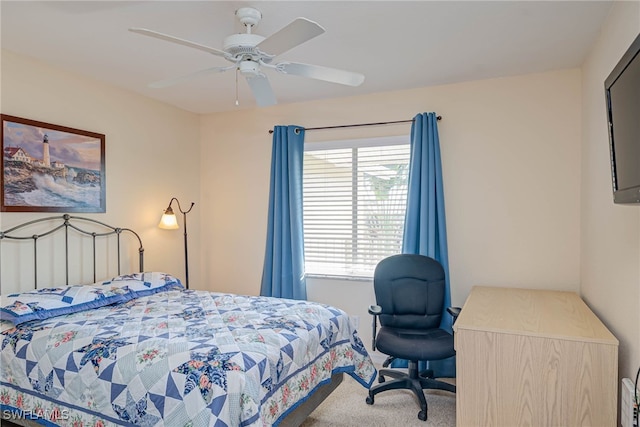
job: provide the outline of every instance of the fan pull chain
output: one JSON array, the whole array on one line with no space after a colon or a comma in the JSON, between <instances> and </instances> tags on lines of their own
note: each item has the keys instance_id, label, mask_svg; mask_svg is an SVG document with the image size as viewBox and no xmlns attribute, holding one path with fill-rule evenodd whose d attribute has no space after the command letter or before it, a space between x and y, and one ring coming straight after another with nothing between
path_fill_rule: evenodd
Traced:
<instances>
[{"instance_id":1,"label":"fan pull chain","mask_svg":"<svg viewBox=\"0 0 640 427\"><path fill-rule=\"evenodd\" d=\"M239 106L238 93L238 68L236 68L235 77L235 93L236 97L235 104L237 106Z\"/></svg>"}]
</instances>

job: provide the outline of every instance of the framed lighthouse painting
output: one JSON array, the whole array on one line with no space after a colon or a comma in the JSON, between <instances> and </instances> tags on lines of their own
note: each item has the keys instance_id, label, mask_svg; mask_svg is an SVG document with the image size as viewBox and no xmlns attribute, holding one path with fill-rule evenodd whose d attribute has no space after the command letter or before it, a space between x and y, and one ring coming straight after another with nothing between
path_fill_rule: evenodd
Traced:
<instances>
[{"instance_id":1,"label":"framed lighthouse painting","mask_svg":"<svg viewBox=\"0 0 640 427\"><path fill-rule=\"evenodd\" d=\"M0 136L2 147L0 186L0 212L63 212L104 213L106 209L105 172L105 135L97 133L2 114Z\"/></svg>"}]
</instances>

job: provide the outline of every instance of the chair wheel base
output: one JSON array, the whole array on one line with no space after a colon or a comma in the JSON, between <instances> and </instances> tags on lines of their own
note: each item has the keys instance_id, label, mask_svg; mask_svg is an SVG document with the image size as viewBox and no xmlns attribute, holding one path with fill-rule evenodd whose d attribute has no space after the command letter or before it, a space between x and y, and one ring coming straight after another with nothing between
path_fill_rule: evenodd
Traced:
<instances>
[{"instance_id":1,"label":"chair wheel base","mask_svg":"<svg viewBox=\"0 0 640 427\"><path fill-rule=\"evenodd\" d=\"M374 403L374 399L373 396L368 396L366 399L366 404L371 405L375 404Z\"/></svg>"},{"instance_id":2,"label":"chair wheel base","mask_svg":"<svg viewBox=\"0 0 640 427\"><path fill-rule=\"evenodd\" d=\"M418 414L418 419L423 420L421 421L426 421L427 419L427 415L426 411L420 411Z\"/></svg>"}]
</instances>

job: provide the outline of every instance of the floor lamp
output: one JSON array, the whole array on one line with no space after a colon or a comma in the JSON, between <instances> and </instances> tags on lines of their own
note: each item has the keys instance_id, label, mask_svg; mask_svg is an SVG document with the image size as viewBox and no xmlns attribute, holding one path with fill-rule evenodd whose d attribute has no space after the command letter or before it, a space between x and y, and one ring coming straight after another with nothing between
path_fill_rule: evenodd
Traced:
<instances>
[{"instance_id":1,"label":"floor lamp","mask_svg":"<svg viewBox=\"0 0 640 427\"><path fill-rule=\"evenodd\" d=\"M179 210L183 215L184 237L185 270L186 289L189 289L189 281L188 258L187 228L186 214L190 212L194 206L194 202L192 202L190 208L185 211L182 210L178 198L173 197L170 202L161 219L157 227L164 229L178 229L179 227L176 216L172 208L173 201L176 201Z\"/></svg>"}]
</instances>

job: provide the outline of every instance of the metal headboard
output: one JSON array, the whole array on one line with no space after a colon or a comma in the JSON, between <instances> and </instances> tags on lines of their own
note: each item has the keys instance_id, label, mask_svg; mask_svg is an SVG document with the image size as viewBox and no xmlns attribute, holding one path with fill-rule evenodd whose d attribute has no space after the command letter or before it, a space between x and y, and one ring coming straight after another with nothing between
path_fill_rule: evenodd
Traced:
<instances>
[{"instance_id":1,"label":"metal headboard","mask_svg":"<svg viewBox=\"0 0 640 427\"><path fill-rule=\"evenodd\" d=\"M128 228L118 228L90 218L72 216L68 214L63 214L65 215L42 218L26 222L13 227L5 231L0 231L0 250L3 239L22 240L33 240L34 272L34 288L37 289L38 281L38 240L43 237L53 234L60 230L64 230L65 268L66 285L69 285L69 230L71 229L83 235L92 236L93 260L93 280L96 281L96 239L116 235L117 265L117 271L119 276L121 273L121 246L120 237L123 232L130 233L136 238L139 244L139 271L144 272L144 250L141 239L136 232ZM54 224L51 229L41 233L28 235L19 233L24 232L23 229L34 224L50 221L61 220L61 224ZM89 231L75 224L82 224L82 222L92 223L103 227L106 231L101 232Z\"/></svg>"}]
</instances>

